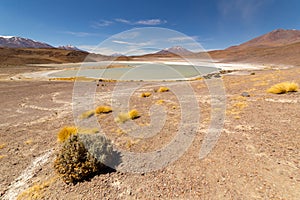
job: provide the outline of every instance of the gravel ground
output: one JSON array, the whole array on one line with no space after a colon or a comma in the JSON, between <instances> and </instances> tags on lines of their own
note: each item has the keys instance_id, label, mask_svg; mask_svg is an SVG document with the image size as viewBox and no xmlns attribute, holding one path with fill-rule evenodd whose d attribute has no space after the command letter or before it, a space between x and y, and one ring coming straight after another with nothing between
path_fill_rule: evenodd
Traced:
<instances>
[{"instance_id":1,"label":"gravel ground","mask_svg":"<svg viewBox=\"0 0 300 200\"><path fill-rule=\"evenodd\" d=\"M117 171L98 175L88 181L72 185L65 184L53 171L53 160L59 147L56 141L57 132L64 126L74 125L72 106L73 82L16 80L4 80L14 69L1 68L0 100L1 104L0 147L0 185L1 199L11 199L18 196L25 199L29 196L41 199L296 199L300 197L300 135L299 92L279 95L266 93L266 89L279 82L288 81L300 82L300 68L281 70L263 70L241 75L226 75L219 79L223 81L226 94L226 106L224 122L220 137L210 154L203 159L199 159L199 154L212 119L212 113L223 111L211 106L216 97L212 97L204 80L185 82L157 82L153 83L137 82L125 82L120 84L129 88L138 87L134 92L129 94L124 90L119 90L120 99L112 96L116 90L116 83L102 83L97 87L95 95L95 106L112 103L114 111L110 114L95 116L89 119L98 121L103 131L122 152L144 153L162 149L177 135L182 116L187 113L193 116L197 108L181 109L183 104L196 99L200 114L196 130L184 129L185 134L190 134L195 137L188 149L184 151L182 156L164 167L157 170L143 173L127 172L121 164ZM122 100L123 96L130 95L129 108L138 110L142 117L132 121L141 127L152 126L161 128L151 137L137 139L129 134L140 131L129 122L120 125L113 120L119 111L118 100ZM165 123L150 120L153 114L149 112L159 100L164 100L159 108L166 111ZM187 83L193 88L194 95L187 94L185 99L180 99L177 95ZM153 92L159 85L167 85L172 90L164 93ZM147 98L140 97L140 93L149 91L153 94ZM242 92L247 92L250 97L241 97ZM152 132L142 131L143 138ZM212 80L208 83L212 85L216 82ZM123 134L119 132L123 127Z\"/></svg>"}]
</instances>

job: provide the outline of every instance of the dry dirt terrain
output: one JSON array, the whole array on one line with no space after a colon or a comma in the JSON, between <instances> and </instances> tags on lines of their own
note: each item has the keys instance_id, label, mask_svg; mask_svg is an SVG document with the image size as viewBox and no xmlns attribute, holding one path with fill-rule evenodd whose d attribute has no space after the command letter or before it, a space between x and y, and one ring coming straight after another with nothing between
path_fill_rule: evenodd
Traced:
<instances>
[{"instance_id":1,"label":"dry dirt terrain","mask_svg":"<svg viewBox=\"0 0 300 200\"><path fill-rule=\"evenodd\" d=\"M150 152L164 147L177 133L182 112L191 112L194 108L188 111L182 110L174 91L159 93L154 92L158 85L170 84L170 88L175 85L179 91L182 84L190 84L194 91L201 113L198 129L191 133L186 130L188 134L196 134L192 144L179 159L163 168L152 172L139 173L116 171L97 175L89 181L78 183L74 185L67 185L58 177L53 168L53 160L60 147L57 142L57 133L62 127L74 125L72 110L72 104L73 82L25 80L9 80L9 76L29 71L36 71L36 68L1 67L0 98L1 105L0 146L0 191L1 199L26 199L30 198L43 199L272 199L276 200L281 199L297 200L300 196L300 103L300 92L277 95L266 93L267 89L274 84L285 81L294 81L300 83L300 68L284 69L286 70L268 69L252 72L246 72L241 75L226 75L218 79L223 81L226 94L226 102L225 119L218 142L209 155L203 159L199 160L199 152L211 121L213 112L224 112L210 107L214 99L210 93L204 80L185 82L156 83L126 82L121 84L130 87L140 86L131 96L129 106L138 110L141 117L133 121L138 125L144 127L150 125L150 115L149 110L152 105L159 103L167 112L167 117L162 129L155 136L145 139L137 139L130 136L131 126L120 132L120 125L113 120L118 108L113 108L113 112L105 115L91 116L98 121L107 137L111 139L121 150L136 152ZM116 83L102 82L97 88L95 98L95 106L104 104L109 105L114 99L111 95L115 89ZM147 98L140 97L142 92L152 92L151 96ZM240 95L246 91L250 96L245 98Z\"/></svg>"}]
</instances>

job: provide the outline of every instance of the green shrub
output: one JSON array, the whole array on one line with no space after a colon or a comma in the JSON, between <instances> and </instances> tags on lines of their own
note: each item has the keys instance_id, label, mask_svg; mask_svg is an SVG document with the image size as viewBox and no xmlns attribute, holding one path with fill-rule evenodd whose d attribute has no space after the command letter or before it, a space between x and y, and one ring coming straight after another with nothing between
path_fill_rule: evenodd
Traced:
<instances>
[{"instance_id":1,"label":"green shrub","mask_svg":"<svg viewBox=\"0 0 300 200\"><path fill-rule=\"evenodd\" d=\"M57 173L61 175L62 179L67 183L75 183L90 179L95 175L100 173L108 167L103 163L110 163L113 156L113 149L111 143L104 136L97 134L78 134L74 135L71 135L69 139L64 142L54 162L54 167Z\"/></svg>"}]
</instances>

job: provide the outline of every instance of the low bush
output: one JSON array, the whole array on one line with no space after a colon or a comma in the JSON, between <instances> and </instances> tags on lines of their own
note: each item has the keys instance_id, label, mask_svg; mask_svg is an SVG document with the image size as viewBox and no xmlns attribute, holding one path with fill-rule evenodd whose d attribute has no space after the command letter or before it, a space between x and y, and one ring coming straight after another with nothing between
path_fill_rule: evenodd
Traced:
<instances>
[{"instance_id":1,"label":"low bush","mask_svg":"<svg viewBox=\"0 0 300 200\"><path fill-rule=\"evenodd\" d=\"M105 171L108 167L104 163L110 163L113 157L113 149L110 141L103 136L98 134L77 134L72 136L67 140L66 140L58 153L56 158L54 162L54 167L56 171L62 178L64 182L76 184L75 183L90 179L95 175Z\"/></svg>"},{"instance_id":2,"label":"low bush","mask_svg":"<svg viewBox=\"0 0 300 200\"><path fill-rule=\"evenodd\" d=\"M277 84L273 86L267 90L268 93L279 94L281 94L291 92L297 92L298 90L298 84L297 84L293 82L283 82L278 84Z\"/></svg>"}]
</instances>

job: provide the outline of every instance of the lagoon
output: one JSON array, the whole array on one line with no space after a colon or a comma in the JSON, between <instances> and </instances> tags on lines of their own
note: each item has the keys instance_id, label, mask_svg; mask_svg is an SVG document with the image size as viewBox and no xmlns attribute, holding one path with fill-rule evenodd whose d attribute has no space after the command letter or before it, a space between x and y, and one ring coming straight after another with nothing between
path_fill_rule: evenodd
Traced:
<instances>
[{"instance_id":1,"label":"lagoon","mask_svg":"<svg viewBox=\"0 0 300 200\"><path fill-rule=\"evenodd\" d=\"M164 63L144 62L120 62L116 63L126 65L126 67L120 68L105 68L109 65L105 62L89 64L85 63L79 66L77 65L70 69L72 67L71 63L67 68L65 64L64 67L65 69L51 73L48 73L48 77L53 78L83 77L99 79L126 80L124 81L135 80L133 81L142 80L146 81L173 80L186 80L202 76L211 73L219 71L220 69L213 66L197 66L189 65L186 63L176 63L168 64Z\"/></svg>"}]
</instances>

